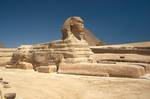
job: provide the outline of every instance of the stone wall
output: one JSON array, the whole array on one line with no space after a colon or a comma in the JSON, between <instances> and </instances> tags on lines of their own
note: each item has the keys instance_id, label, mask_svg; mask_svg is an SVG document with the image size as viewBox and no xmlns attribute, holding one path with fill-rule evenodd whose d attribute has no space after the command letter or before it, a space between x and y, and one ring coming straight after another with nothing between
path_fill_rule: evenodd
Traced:
<instances>
[{"instance_id":1,"label":"stone wall","mask_svg":"<svg viewBox=\"0 0 150 99\"><path fill-rule=\"evenodd\" d=\"M99 46L92 46L90 47L95 54L93 57L99 62L122 62L139 63L145 63L150 64L150 42L145 42L143 43L139 43L125 44L115 45Z\"/></svg>"}]
</instances>

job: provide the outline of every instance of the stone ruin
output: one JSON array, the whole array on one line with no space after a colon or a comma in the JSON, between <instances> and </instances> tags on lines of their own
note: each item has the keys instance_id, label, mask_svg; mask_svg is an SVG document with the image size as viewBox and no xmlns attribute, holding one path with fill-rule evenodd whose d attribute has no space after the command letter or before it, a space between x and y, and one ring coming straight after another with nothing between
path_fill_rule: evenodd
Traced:
<instances>
[{"instance_id":1,"label":"stone ruin","mask_svg":"<svg viewBox=\"0 0 150 99\"><path fill-rule=\"evenodd\" d=\"M108 47L104 48L99 45L103 45L103 43L94 36L90 31L85 28L84 29L84 24L82 19L79 17L74 16L76 17L71 17L69 18L65 21L61 31L62 33L62 39L42 44L28 45L21 45L21 46L17 48L16 52L14 52L10 61L6 66L8 68L30 69L34 69L35 71L47 73L54 72L68 74L80 74L85 75L106 76L127 77L131 77L135 78L140 77L148 73L150 73L150 58L148 55L143 57L145 58L146 56L146 61L142 62L138 60L139 59L138 57L136 62L134 58L133 61L127 60L124 55L128 55L126 54L121 54L121 52L125 52L129 51L130 52L134 50L137 50L133 52L140 52L141 50L134 48L128 47L119 49L115 49ZM112 53L116 51L120 51L119 54L119 59L115 59L115 58L118 54L114 54L113 58L112 56L113 55L107 57L102 53L107 51L108 49L108 53Z\"/></svg>"}]
</instances>

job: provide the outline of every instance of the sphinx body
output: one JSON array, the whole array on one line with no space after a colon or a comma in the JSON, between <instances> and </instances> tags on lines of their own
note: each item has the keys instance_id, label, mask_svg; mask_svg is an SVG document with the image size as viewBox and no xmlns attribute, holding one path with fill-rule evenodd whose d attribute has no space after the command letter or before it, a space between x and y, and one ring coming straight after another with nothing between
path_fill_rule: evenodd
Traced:
<instances>
[{"instance_id":1,"label":"sphinx body","mask_svg":"<svg viewBox=\"0 0 150 99\"><path fill-rule=\"evenodd\" d=\"M55 53L62 54L64 57L65 58L63 62L68 63L87 62L91 61L90 56L94 54L93 53L89 47L88 43L87 42L84 38L85 35L84 30L84 25L83 20L79 17L78 17L74 16L76 17L71 17L66 20L63 26L62 31L62 40L51 42L50 41L49 48L53 49Z\"/></svg>"}]
</instances>

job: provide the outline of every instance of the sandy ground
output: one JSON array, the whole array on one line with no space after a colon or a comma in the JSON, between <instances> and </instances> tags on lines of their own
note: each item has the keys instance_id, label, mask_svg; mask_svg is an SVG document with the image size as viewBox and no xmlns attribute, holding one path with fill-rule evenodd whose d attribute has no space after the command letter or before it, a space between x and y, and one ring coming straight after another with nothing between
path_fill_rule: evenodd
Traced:
<instances>
[{"instance_id":1,"label":"sandy ground","mask_svg":"<svg viewBox=\"0 0 150 99\"><path fill-rule=\"evenodd\" d=\"M51 74L45 73L39 73L32 71L27 70L11 69L6 69L1 67L0 70L0 77L3 77L4 80L9 82L11 86L11 88L6 89L2 88L2 84L0 89L4 92L2 93L11 92L16 92L17 96L17 99L150 99L150 79L141 79L121 78L105 77L85 76L60 74L52 73Z\"/></svg>"}]
</instances>

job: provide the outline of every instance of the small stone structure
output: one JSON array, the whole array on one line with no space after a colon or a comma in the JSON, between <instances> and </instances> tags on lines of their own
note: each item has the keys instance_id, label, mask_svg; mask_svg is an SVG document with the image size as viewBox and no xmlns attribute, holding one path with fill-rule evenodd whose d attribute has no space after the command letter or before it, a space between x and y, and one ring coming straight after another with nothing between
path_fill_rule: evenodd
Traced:
<instances>
[{"instance_id":1,"label":"small stone structure","mask_svg":"<svg viewBox=\"0 0 150 99\"><path fill-rule=\"evenodd\" d=\"M108 77L109 76L130 77L136 78L144 75L145 74L150 72L150 56L143 56L141 57L145 58L147 59L143 61L138 60L141 58L136 58L130 57L129 52L133 51L137 53L138 53L139 56L139 51L143 52L143 48L142 50L134 51L135 50L137 49L133 48L123 47L118 49L114 49L108 46L107 48L99 46L89 46L92 45L101 45L102 43L93 36L89 37L89 35L84 27L84 23L82 19L79 17L74 16L76 17L71 17L67 19L64 23L62 30L62 39L43 44L29 45L21 45L13 55L11 60L7 66L9 68L31 69L33 69L39 72L46 72L44 73L54 72L72 74L94 75L100 76L104 76ZM89 39L94 39L92 43L91 44ZM109 55L105 53L108 50ZM116 51L117 54L112 53ZM128 53L129 54L124 54L124 53ZM118 54L121 53L123 54ZM129 59L126 58L128 57ZM138 61L139 63L136 62ZM146 61L145 63L143 62Z\"/></svg>"}]
</instances>

